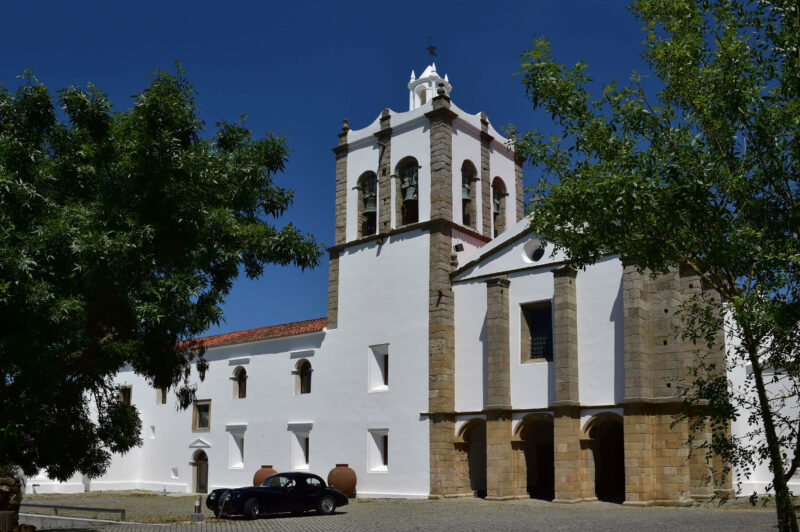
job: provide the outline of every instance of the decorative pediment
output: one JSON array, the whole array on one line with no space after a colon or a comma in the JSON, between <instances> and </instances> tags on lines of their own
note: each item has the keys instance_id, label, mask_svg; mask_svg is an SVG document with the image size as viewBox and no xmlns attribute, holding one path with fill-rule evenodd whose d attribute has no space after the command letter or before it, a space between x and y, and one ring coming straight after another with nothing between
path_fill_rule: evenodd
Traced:
<instances>
[{"instance_id":1,"label":"decorative pediment","mask_svg":"<svg viewBox=\"0 0 800 532\"><path fill-rule=\"evenodd\" d=\"M198 438L189 444L189 448L200 448L202 449L211 447L210 443L201 438Z\"/></svg>"}]
</instances>

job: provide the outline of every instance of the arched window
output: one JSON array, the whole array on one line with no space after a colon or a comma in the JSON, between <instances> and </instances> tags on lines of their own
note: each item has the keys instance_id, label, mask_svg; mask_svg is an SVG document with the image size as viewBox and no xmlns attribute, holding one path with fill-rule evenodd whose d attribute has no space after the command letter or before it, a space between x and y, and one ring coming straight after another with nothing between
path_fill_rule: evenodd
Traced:
<instances>
[{"instance_id":1,"label":"arched window","mask_svg":"<svg viewBox=\"0 0 800 532\"><path fill-rule=\"evenodd\" d=\"M507 194L505 185L501 178L495 177L492 183L492 213L494 229L494 237L498 236L505 231L506 217L506 200Z\"/></svg>"},{"instance_id":2,"label":"arched window","mask_svg":"<svg viewBox=\"0 0 800 532\"><path fill-rule=\"evenodd\" d=\"M476 226L476 206L477 172L472 162L467 159L462 165L461 169L462 183L462 191L461 195L462 201L462 224L475 230Z\"/></svg>"},{"instance_id":3,"label":"arched window","mask_svg":"<svg viewBox=\"0 0 800 532\"><path fill-rule=\"evenodd\" d=\"M377 205L377 177L375 173L370 171L365 173L359 178L357 187L358 191L358 236L359 238L375 234L377 229L376 223Z\"/></svg>"},{"instance_id":4,"label":"arched window","mask_svg":"<svg viewBox=\"0 0 800 532\"><path fill-rule=\"evenodd\" d=\"M312 368L310 363L307 359L302 359L296 364L294 373L295 377L295 395L303 394L307 394L311 392L311 386Z\"/></svg>"},{"instance_id":5,"label":"arched window","mask_svg":"<svg viewBox=\"0 0 800 532\"><path fill-rule=\"evenodd\" d=\"M247 378L247 374L245 369L240 366L235 369L232 377L233 383L233 398L237 398L241 399L246 397L247 390L246 386Z\"/></svg>"},{"instance_id":6,"label":"arched window","mask_svg":"<svg viewBox=\"0 0 800 532\"><path fill-rule=\"evenodd\" d=\"M419 105L421 106L426 104L427 100L427 92L426 87L423 85L417 89L417 93L419 98Z\"/></svg>"},{"instance_id":7,"label":"arched window","mask_svg":"<svg viewBox=\"0 0 800 532\"><path fill-rule=\"evenodd\" d=\"M395 174L397 184L396 205L396 218L398 226L411 224L419 221L418 208L418 200L419 186L418 177L419 165L416 159L412 157L406 157L400 161L396 169Z\"/></svg>"}]
</instances>

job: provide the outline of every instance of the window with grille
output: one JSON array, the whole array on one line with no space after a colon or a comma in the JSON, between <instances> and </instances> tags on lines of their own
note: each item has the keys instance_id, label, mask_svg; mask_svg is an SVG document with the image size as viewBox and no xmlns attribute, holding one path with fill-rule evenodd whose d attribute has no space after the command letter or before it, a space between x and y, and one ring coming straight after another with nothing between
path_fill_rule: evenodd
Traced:
<instances>
[{"instance_id":1,"label":"window with grille","mask_svg":"<svg viewBox=\"0 0 800 532\"><path fill-rule=\"evenodd\" d=\"M521 361L541 360L553 361L552 305L550 301L541 302L523 305L521 309Z\"/></svg>"}]
</instances>

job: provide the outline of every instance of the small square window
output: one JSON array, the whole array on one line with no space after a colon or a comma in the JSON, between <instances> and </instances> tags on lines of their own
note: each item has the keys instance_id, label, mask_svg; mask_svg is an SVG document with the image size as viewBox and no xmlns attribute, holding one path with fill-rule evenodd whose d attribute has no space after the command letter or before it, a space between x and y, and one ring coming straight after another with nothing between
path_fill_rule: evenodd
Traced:
<instances>
[{"instance_id":1,"label":"small square window","mask_svg":"<svg viewBox=\"0 0 800 532\"><path fill-rule=\"evenodd\" d=\"M309 468L310 458L310 437L308 432L294 432L294 438L292 455L293 459L293 469L305 470Z\"/></svg>"},{"instance_id":2,"label":"small square window","mask_svg":"<svg viewBox=\"0 0 800 532\"><path fill-rule=\"evenodd\" d=\"M193 413L193 431L210 431L210 408L211 400L195 401Z\"/></svg>"},{"instance_id":3,"label":"small square window","mask_svg":"<svg viewBox=\"0 0 800 532\"><path fill-rule=\"evenodd\" d=\"M553 361L552 305L550 301L544 301L535 303L526 304L521 306L521 334L520 341L522 362L542 360Z\"/></svg>"},{"instance_id":4,"label":"small square window","mask_svg":"<svg viewBox=\"0 0 800 532\"><path fill-rule=\"evenodd\" d=\"M156 404L161 405L166 404L167 402L167 398L168 388L164 387L165 388L160 388L156 389Z\"/></svg>"}]
</instances>

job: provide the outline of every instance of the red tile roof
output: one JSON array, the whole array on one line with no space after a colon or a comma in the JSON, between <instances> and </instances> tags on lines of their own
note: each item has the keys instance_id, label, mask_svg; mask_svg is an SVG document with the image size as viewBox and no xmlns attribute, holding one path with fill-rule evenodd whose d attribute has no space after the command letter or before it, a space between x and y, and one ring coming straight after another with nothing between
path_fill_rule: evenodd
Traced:
<instances>
[{"instance_id":1,"label":"red tile roof","mask_svg":"<svg viewBox=\"0 0 800 532\"><path fill-rule=\"evenodd\" d=\"M262 327L194 339L194 342L207 348L254 341L277 338L322 331L327 325L327 317L324 317L315 319Z\"/></svg>"}]
</instances>

